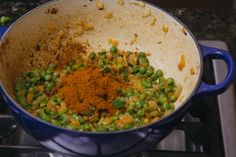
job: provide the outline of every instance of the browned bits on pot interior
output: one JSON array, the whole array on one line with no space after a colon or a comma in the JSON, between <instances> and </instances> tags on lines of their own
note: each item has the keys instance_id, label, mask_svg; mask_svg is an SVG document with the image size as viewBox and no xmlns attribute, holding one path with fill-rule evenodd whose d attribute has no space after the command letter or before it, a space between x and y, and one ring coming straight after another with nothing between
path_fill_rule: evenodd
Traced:
<instances>
[{"instance_id":1,"label":"browned bits on pot interior","mask_svg":"<svg viewBox=\"0 0 236 157\"><path fill-rule=\"evenodd\" d=\"M91 23L90 23L83 19L80 19L78 22L78 24L81 28L82 26L82 29L86 31L93 30L94 29L94 25Z\"/></svg>"},{"instance_id":2,"label":"browned bits on pot interior","mask_svg":"<svg viewBox=\"0 0 236 157\"><path fill-rule=\"evenodd\" d=\"M87 52L89 47L88 43L87 43L83 41L80 42L73 40L71 36L69 36L68 30L61 30L54 34L45 41L39 42L36 45L38 48L40 44L40 49L37 50L37 53L32 53L32 54L29 58L29 60L25 63L26 69L30 70L33 68L31 67L38 68L42 68L47 66L52 63L58 64L62 66L63 67L69 61L72 59L76 59L75 56L77 57L81 57L85 56Z\"/></svg>"},{"instance_id":3,"label":"browned bits on pot interior","mask_svg":"<svg viewBox=\"0 0 236 157\"><path fill-rule=\"evenodd\" d=\"M183 27L181 31L182 31L185 36L187 36L187 30Z\"/></svg>"},{"instance_id":4,"label":"browned bits on pot interior","mask_svg":"<svg viewBox=\"0 0 236 157\"><path fill-rule=\"evenodd\" d=\"M138 35L135 33L132 38L130 42L130 45L132 45L136 42Z\"/></svg>"},{"instance_id":5,"label":"browned bits on pot interior","mask_svg":"<svg viewBox=\"0 0 236 157\"><path fill-rule=\"evenodd\" d=\"M35 46L35 51L40 51L41 47L39 43L38 42Z\"/></svg>"},{"instance_id":6,"label":"browned bits on pot interior","mask_svg":"<svg viewBox=\"0 0 236 157\"><path fill-rule=\"evenodd\" d=\"M96 6L98 10L103 10L104 9L104 5L102 1L98 0L96 0Z\"/></svg>"},{"instance_id":7,"label":"browned bits on pot interior","mask_svg":"<svg viewBox=\"0 0 236 157\"><path fill-rule=\"evenodd\" d=\"M192 75L196 75L195 74L194 68L191 68L190 70L190 74Z\"/></svg>"},{"instance_id":8,"label":"browned bits on pot interior","mask_svg":"<svg viewBox=\"0 0 236 157\"><path fill-rule=\"evenodd\" d=\"M57 14L58 13L58 9L56 8L47 8L45 12L47 14Z\"/></svg>"},{"instance_id":9,"label":"browned bits on pot interior","mask_svg":"<svg viewBox=\"0 0 236 157\"><path fill-rule=\"evenodd\" d=\"M181 72L185 66L186 62L185 64L185 55L181 55L179 65L178 63L178 68Z\"/></svg>"}]
</instances>

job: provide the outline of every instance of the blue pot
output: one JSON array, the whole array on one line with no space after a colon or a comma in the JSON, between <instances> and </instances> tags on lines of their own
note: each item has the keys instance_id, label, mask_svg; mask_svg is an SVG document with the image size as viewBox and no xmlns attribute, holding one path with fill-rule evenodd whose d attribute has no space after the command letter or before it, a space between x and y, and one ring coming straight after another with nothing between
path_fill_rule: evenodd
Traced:
<instances>
[{"instance_id":1,"label":"blue pot","mask_svg":"<svg viewBox=\"0 0 236 157\"><path fill-rule=\"evenodd\" d=\"M210 85L204 82L199 79L194 90L193 90L191 95L184 101L182 106L177 109L171 114L161 119L157 122L139 128L122 131L100 133L75 131L58 127L34 117L19 106L14 99L10 96L2 82L0 82L0 93L3 98L5 104L8 106L15 118L28 134L32 136L44 146L55 151L74 156L105 156L122 157L145 150L156 144L169 134L181 119L188 109L192 98L198 98L196 97L212 94L218 94L223 92L227 88L234 78L235 74L235 65L233 60L229 53L223 50L208 47L198 44L192 34L188 31L198 46L201 60L201 64L200 75L202 75L203 67L203 60L208 57L223 60L227 65L228 69L228 73L224 81L216 85ZM3 35L6 30L6 27L0 27L0 33L3 37L3 39L7 37L9 33L15 27L14 23L9 30ZM30 12L29 14L25 16L30 16ZM177 22L182 23L176 19Z\"/></svg>"}]
</instances>

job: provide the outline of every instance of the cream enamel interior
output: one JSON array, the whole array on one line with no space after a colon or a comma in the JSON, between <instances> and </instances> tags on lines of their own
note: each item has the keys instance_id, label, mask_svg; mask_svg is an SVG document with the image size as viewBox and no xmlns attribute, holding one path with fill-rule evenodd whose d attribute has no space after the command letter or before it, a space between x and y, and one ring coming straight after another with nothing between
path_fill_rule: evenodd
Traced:
<instances>
[{"instance_id":1,"label":"cream enamel interior","mask_svg":"<svg viewBox=\"0 0 236 157\"><path fill-rule=\"evenodd\" d=\"M13 90L12 88L15 78L25 71L22 63L27 62L27 59L30 53L35 53L33 49L37 41L47 38L48 34L48 24L53 23L57 30L66 25L70 27L71 26L76 29L75 22L82 18L94 24L94 30L85 33L80 37L87 40L94 50L99 50L103 48L109 48L108 41L110 38L119 40L119 49L130 50L148 51L152 54L149 58L153 66L157 69L163 69L164 73L167 77L173 77L183 88L181 95L175 105L176 109L181 105L184 100L189 97L196 85L200 76L200 58L197 46L189 33L186 35L182 32L183 26L180 24L173 18L161 10L150 5L146 4L145 8L139 6L129 3L137 1L131 0L124 0L125 4L122 6L117 4L116 0L103 0L104 6L104 10L98 10L95 1L85 0L61 0L41 7L33 11L16 22L3 39L1 43L0 56L0 79L10 95L13 96ZM155 25L151 26L151 17L142 17L142 12L146 8L151 8L151 13L156 19ZM184 55L186 60L186 65L181 72L178 68L181 55ZM56 8L59 12L56 14L46 14L45 11L49 8ZM129 44L135 33L138 35L136 42L132 45ZM103 16L109 12L113 12L113 18L108 19ZM169 29L167 33L163 32L163 25L167 25ZM189 74L192 67L194 70L194 75Z\"/></svg>"}]
</instances>

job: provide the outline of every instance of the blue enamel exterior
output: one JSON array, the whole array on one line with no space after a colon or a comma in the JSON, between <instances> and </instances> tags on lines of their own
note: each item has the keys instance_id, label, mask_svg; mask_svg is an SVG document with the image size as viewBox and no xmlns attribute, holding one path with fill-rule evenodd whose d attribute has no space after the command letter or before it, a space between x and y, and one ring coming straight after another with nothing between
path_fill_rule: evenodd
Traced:
<instances>
[{"instance_id":1,"label":"blue enamel exterior","mask_svg":"<svg viewBox=\"0 0 236 157\"><path fill-rule=\"evenodd\" d=\"M38 141L44 146L52 150L66 154L79 157L85 156L89 157L102 156L123 157L149 148L159 142L172 131L172 130L180 121L182 117L189 107L190 105L190 99L195 96L200 96L208 94L218 94L224 91L226 88L232 81L235 75L235 66L232 58L229 53L222 50L217 49L204 46L199 46L197 42L196 43L199 48L199 52L201 57L201 65L203 61L203 58L211 56L215 58L224 60L227 64L229 73L224 81L217 85L209 85L199 80L196 87L191 95L181 107L168 116L163 118L157 122L140 128L125 131L102 133L82 132L70 130L58 127L34 117L20 107L8 94L5 90L1 82L0 83L0 93L3 98L4 102L9 108L17 121L23 127L26 132ZM6 29L6 27L0 27L0 37ZM201 74L203 70L201 66Z\"/></svg>"},{"instance_id":2,"label":"blue enamel exterior","mask_svg":"<svg viewBox=\"0 0 236 157\"><path fill-rule=\"evenodd\" d=\"M203 57L204 58L210 57L215 59L219 59L223 60L227 64L228 72L228 73L224 81L216 85L210 85L204 82L201 82L200 86L195 96L213 95L219 94L225 91L235 77L236 71L235 64L233 59L229 53L230 52L225 51L221 49L214 48L205 46L204 45L200 45Z\"/></svg>"},{"instance_id":3,"label":"blue enamel exterior","mask_svg":"<svg viewBox=\"0 0 236 157\"><path fill-rule=\"evenodd\" d=\"M1 26L0 29L0 40L1 38L7 29L7 27L3 26Z\"/></svg>"}]
</instances>

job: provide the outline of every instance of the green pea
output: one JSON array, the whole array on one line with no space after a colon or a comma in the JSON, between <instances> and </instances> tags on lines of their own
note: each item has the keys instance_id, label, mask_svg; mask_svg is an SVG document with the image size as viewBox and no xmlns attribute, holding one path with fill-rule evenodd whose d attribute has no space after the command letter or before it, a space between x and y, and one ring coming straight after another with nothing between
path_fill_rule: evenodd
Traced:
<instances>
[{"instance_id":1,"label":"green pea","mask_svg":"<svg viewBox=\"0 0 236 157\"><path fill-rule=\"evenodd\" d=\"M19 79L21 80L18 80L15 86L15 90L17 91L21 90L25 88L25 80Z\"/></svg>"},{"instance_id":2,"label":"green pea","mask_svg":"<svg viewBox=\"0 0 236 157\"><path fill-rule=\"evenodd\" d=\"M142 108L144 104L144 101L143 100L139 100L135 102L135 107L140 108Z\"/></svg>"},{"instance_id":3,"label":"green pea","mask_svg":"<svg viewBox=\"0 0 236 157\"><path fill-rule=\"evenodd\" d=\"M103 61L104 65L105 65L109 64L109 60L107 59L103 59Z\"/></svg>"},{"instance_id":4,"label":"green pea","mask_svg":"<svg viewBox=\"0 0 236 157\"><path fill-rule=\"evenodd\" d=\"M166 111L171 109L172 108L171 104L166 102L166 103L163 104L163 107Z\"/></svg>"},{"instance_id":5,"label":"green pea","mask_svg":"<svg viewBox=\"0 0 236 157\"><path fill-rule=\"evenodd\" d=\"M36 88L32 86L32 88L31 86L28 90L28 92L30 92L34 93L36 90Z\"/></svg>"},{"instance_id":6,"label":"green pea","mask_svg":"<svg viewBox=\"0 0 236 157\"><path fill-rule=\"evenodd\" d=\"M45 113L44 110L40 109L37 111L39 117L43 120L48 121L49 123L50 119Z\"/></svg>"},{"instance_id":7,"label":"green pea","mask_svg":"<svg viewBox=\"0 0 236 157\"><path fill-rule=\"evenodd\" d=\"M51 63L49 66L50 71L51 70L54 70L56 66L55 64Z\"/></svg>"},{"instance_id":8,"label":"green pea","mask_svg":"<svg viewBox=\"0 0 236 157\"><path fill-rule=\"evenodd\" d=\"M34 98L36 98L42 95L43 95L43 91L41 91L37 93L34 95Z\"/></svg>"},{"instance_id":9,"label":"green pea","mask_svg":"<svg viewBox=\"0 0 236 157\"><path fill-rule=\"evenodd\" d=\"M140 117L143 117L145 115L145 111L142 109L141 109L137 111L137 115Z\"/></svg>"},{"instance_id":10,"label":"green pea","mask_svg":"<svg viewBox=\"0 0 236 157\"><path fill-rule=\"evenodd\" d=\"M62 73L67 74L71 72L71 70L70 66L67 66L62 72Z\"/></svg>"},{"instance_id":11,"label":"green pea","mask_svg":"<svg viewBox=\"0 0 236 157\"><path fill-rule=\"evenodd\" d=\"M162 70L158 69L156 72L156 73L158 77L162 77L163 75L163 74Z\"/></svg>"},{"instance_id":12,"label":"green pea","mask_svg":"<svg viewBox=\"0 0 236 157\"><path fill-rule=\"evenodd\" d=\"M95 52L91 52L89 56L91 60L97 59L96 58L96 53Z\"/></svg>"},{"instance_id":13,"label":"green pea","mask_svg":"<svg viewBox=\"0 0 236 157\"><path fill-rule=\"evenodd\" d=\"M162 105L168 101L168 99L166 95L166 94L163 93L159 95L159 101Z\"/></svg>"},{"instance_id":14,"label":"green pea","mask_svg":"<svg viewBox=\"0 0 236 157\"><path fill-rule=\"evenodd\" d=\"M44 79L47 81L50 81L52 78L51 74L46 74Z\"/></svg>"},{"instance_id":15,"label":"green pea","mask_svg":"<svg viewBox=\"0 0 236 157\"><path fill-rule=\"evenodd\" d=\"M127 71L123 71L122 70L121 75L127 82L128 78L128 74Z\"/></svg>"},{"instance_id":16,"label":"green pea","mask_svg":"<svg viewBox=\"0 0 236 157\"><path fill-rule=\"evenodd\" d=\"M170 98L171 101L174 102L178 99L177 98L175 95L171 95Z\"/></svg>"},{"instance_id":17,"label":"green pea","mask_svg":"<svg viewBox=\"0 0 236 157\"><path fill-rule=\"evenodd\" d=\"M145 74L146 72L146 68L144 66L140 66L139 68L139 72L142 74Z\"/></svg>"},{"instance_id":18,"label":"green pea","mask_svg":"<svg viewBox=\"0 0 236 157\"><path fill-rule=\"evenodd\" d=\"M146 55L144 52L139 52L138 55L140 57L144 57L145 59Z\"/></svg>"},{"instance_id":19,"label":"green pea","mask_svg":"<svg viewBox=\"0 0 236 157\"><path fill-rule=\"evenodd\" d=\"M143 66L148 66L149 64L149 60L148 59L143 57L139 57L139 64Z\"/></svg>"},{"instance_id":20,"label":"green pea","mask_svg":"<svg viewBox=\"0 0 236 157\"><path fill-rule=\"evenodd\" d=\"M98 53L99 57L103 57L102 58L106 57L106 52L107 51L103 50L99 52Z\"/></svg>"},{"instance_id":21,"label":"green pea","mask_svg":"<svg viewBox=\"0 0 236 157\"><path fill-rule=\"evenodd\" d=\"M40 107L42 107L46 106L46 105L48 101L48 99L45 99L40 102Z\"/></svg>"},{"instance_id":22,"label":"green pea","mask_svg":"<svg viewBox=\"0 0 236 157\"><path fill-rule=\"evenodd\" d=\"M152 82L150 80L144 79L141 81L142 86L146 88L151 88L152 86Z\"/></svg>"},{"instance_id":23,"label":"green pea","mask_svg":"<svg viewBox=\"0 0 236 157\"><path fill-rule=\"evenodd\" d=\"M139 71L139 67L136 65L135 65L131 68L133 69L133 73L137 73Z\"/></svg>"},{"instance_id":24,"label":"green pea","mask_svg":"<svg viewBox=\"0 0 236 157\"><path fill-rule=\"evenodd\" d=\"M2 16L0 19L0 24L4 25L5 24L11 20L11 18L7 16Z\"/></svg>"},{"instance_id":25,"label":"green pea","mask_svg":"<svg viewBox=\"0 0 236 157\"><path fill-rule=\"evenodd\" d=\"M78 64L73 64L71 67L72 70L75 70L79 68L81 66Z\"/></svg>"},{"instance_id":26,"label":"green pea","mask_svg":"<svg viewBox=\"0 0 236 157\"><path fill-rule=\"evenodd\" d=\"M107 66L105 66L101 69L106 73L107 73L111 71L111 68Z\"/></svg>"},{"instance_id":27,"label":"green pea","mask_svg":"<svg viewBox=\"0 0 236 157\"><path fill-rule=\"evenodd\" d=\"M176 83L175 82L173 78L168 78L166 81L167 85L172 86Z\"/></svg>"},{"instance_id":28,"label":"green pea","mask_svg":"<svg viewBox=\"0 0 236 157\"><path fill-rule=\"evenodd\" d=\"M155 111L151 111L149 116L154 117L158 116L159 114L157 110L153 110Z\"/></svg>"},{"instance_id":29,"label":"green pea","mask_svg":"<svg viewBox=\"0 0 236 157\"><path fill-rule=\"evenodd\" d=\"M68 121L68 117L66 113L64 112L59 112L57 117L55 118L62 124L66 124Z\"/></svg>"},{"instance_id":30,"label":"green pea","mask_svg":"<svg viewBox=\"0 0 236 157\"><path fill-rule=\"evenodd\" d=\"M171 86L168 86L164 87L165 94L166 93L173 92L173 87Z\"/></svg>"},{"instance_id":31,"label":"green pea","mask_svg":"<svg viewBox=\"0 0 236 157\"><path fill-rule=\"evenodd\" d=\"M67 129L76 130L77 128L75 125L69 124L65 126Z\"/></svg>"},{"instance_id":32,"label":"green pea","mask_svg":"<svg viewBox=\"0 0 236 157\"><path fill-rule=\"evenodd\" d=\"M119 108L123 108L125 105L125 101L120 98L116 98L116 99L112 101L112 103L115 107Z\"/></svg>"},{"instance_id":33,"label":"green pea","mask_svg":"<svg viewBox=\"0 0 236 157\"><path fill-rule=\"evenodd\" d=\"M25 86L28 90L32 85L31 82L26 82L25 85Z\"/></svg>"},{"instance_id":34,"label":"green pea","mask_svg":"<svg viewBox=\"0 0 236 157\"><path fill-rule=\"evenodd\" d=\"M99 59L98 62L98 66L102 67L103 65L104 67L104 63L102 59Z\"/></svg>"},{"instance_id":35,"label":"green pea","mask_svg":"<svg viewBox=\"0 0 236 157\"><path fill-rule=\"evenodd\" d=\"M48 90L52 90L54 86L54 83L52 82L50 82L46 84L46 89Z\"/></svg>"},{"instance_id":36,"label":"green pea","mask_svg":"<svg viewBox=\"0 0 236 157\"><path fill-rule=\"evenodd\" d=\"M151 66L148 66L147 69L147 73L146 71L147 76L149 76L153 75L155 69Z\"/></svg>"},{"instance_id":37,"label":"green pea","mask_svg":"<svg viewBox=\"0 0 236 157\"><path fill-rule=\"evenodd\" d=\"M139 78L140 78L144 76L142 73L139 72L134 75Z\"/></svg>"},{"instance_id":38,"label":"green pea","mask_svg":"<svg viewBox=\"0 0 236 157\"><path fill-rule=\"evenodd\" d=\"M160 96L159 92L156 92L152 95L156 98L159 98L159 94Z\"/></svg>"},{"instance_id":39,"label":"green pea","mask_svg":"<svg viewBox=\"0 0 236 157\"><path fill-rule=\"evenodd\" d=\"M51 123L57 126L61 126L60 122L59 122L54 119L53 120L52 118Z\"/></svg>"},{"instance_id":40,"label":"green pea","mask_svg":"<svg viewBox=\"0 0 236 157\"><path fill-rule=\"evenodd\" d=\"M25 96L23 96L17 95L16 97L18 101L20 104L24 104L26 100Z\"/></svg>"},{"instance_id":41,"label":"green pea","mask_svg":"<svg viewBox=\"0 0 236 157\"><path fill-rule=\"evenodd\" d=\"M126 96L129 97L133 96L133 92L132 89L128 88L126 90Z\"/></svg>"},{"instance_id":42,"label":"green pea","mask_svg":"<svg viewBox=\"0 0 236 157\"><path fill-rule=\"evenodd\" d=\"M117 130L117 126L116 128L115 124L110 124L108 129L110 130L108 131L113 131Z\"/></svg>"},{"instance_id":43,"label":"green pea","mask_svg":"<svg viewBox=\"0 0 236 157\"><path fill-rule=\"evenodd\" d=\"M156 81L158 78L157 74L156 73L152 75L150 76L152 77L150 77L152 81Z\"/></svg>"},{"instance_id":44,"label":"green pea","mask_svg":"<svg viewBox=\"0 0 236 157\"><path fill-rule=\"evenodd\" d=\"M113 46L110 48L110 52L112 53L116 53L118 51L117 47Z\"/></svg>"},{"instance_id":45,"label":"green pea","mask_svg":"<svg viewBox=\"0 0 236 157\"><path fill-rule=\"evenodd\" d=\"M49 74L53 73L52 72L52 70L48 69L46 71L46 75Z\"/></svg>"},{"instance_id":46,"label":"green pea","mask_svg":"<svg viewBox=\"0 0 236 157\"><path fill-rule=\"evenodd\" d=\"M58 78L60 75L58 71L56 71L53 73L53 77Z\"/></svg>"},{"instance_id":47,"label":"green pea","mask_svg":"<svg viewBox=\"0 0 236 157\"><path fill-rule=\"evenodd\" d=\"M129 129L133 127L133 125L131 124L125 124L122 129Z\"/></svg>"},{"instance_id":48,"label":"green pea","mask_svg":"<svg viewBox=\"0 0 236 157\"><path fill-rule=\"evenodd\" d=\"M86 122L84 118L80 116L79 119L79 120L81 124L85 124Z\"/></svg>"},{"instance_id":49,"label":"green pea","mask_svg":"<svg viewBox=\"0 0 236 157\"><path fill-rule=\"evenodd\" d=\"M112 121L115 121L119 119L120 118L116 115L115 115L111 117Z\"/></svg>"},{"instance_id":50,"label":"green pea","mask_svg":"<svg viewBox=\"0 0 236 157\"><path fill-rule=\"evenodd\" d=\"M35 78L31 78L30 81L32 83L37 83L37 79Z\"/></svg>"},{"instance_id":51,"label":"green pea","mask_svg":"<svg viewBox=\"0 0 236 157\"><path fill-rule=\"evenodd\" d=\"M107 131L107 129L105 125L103 125L99 126L96 130L96 131L101 132Z\"/></svg>"},{"instance_id":52,"label":"green pea","mask_svg":"<svg viewBox=\"0 0 236 157\"><path fill-rule=\"evenodd\" d=\"M43 78L44 79L46 74L45 70L44 72L43 70L40 74L41 78Z\"/></svg>"},{"instance_id":53,"label":"green pea","mask_svg":"<svg viewBox=\"0 0 236 157\"><path fill-rule=\"evenodd\" d=\"M91 128L90 128L89 124L85 123L86 124L81 125L81 128L85 131L90 131Z\"/></svg>"},{"instance_id":54,"label":"green pea","mask_svg":"<svg viewBox=\"0 0 236 157\"><path fill-rule=\"evenodd\" d=\"M135 103L131 102L128 106L127 111L129 112L133 112L135 105Z\"/></svg>"},{"instance_id":55,"label":"green pea","mask_svg":"<svg viewBox=\"0 0 236 157\"><path fill-rule=\"evenodd\" d=\"M159 84L162 83L164 84L165 80L166 79L162 76L161 78L160 76L158 80Z\"/></svg>"}]
</instances>

